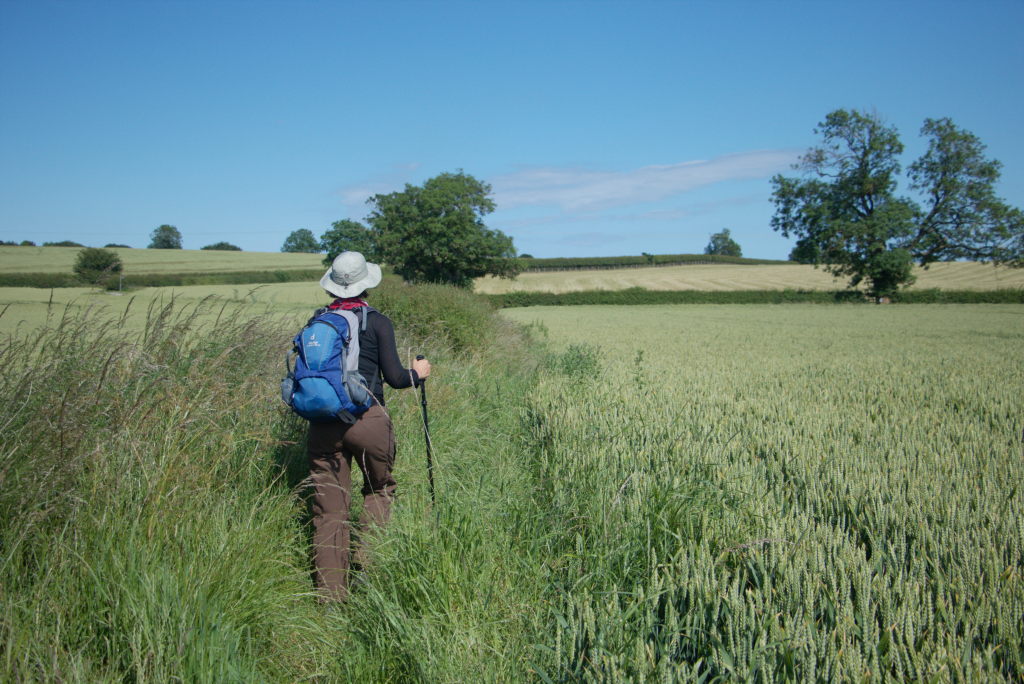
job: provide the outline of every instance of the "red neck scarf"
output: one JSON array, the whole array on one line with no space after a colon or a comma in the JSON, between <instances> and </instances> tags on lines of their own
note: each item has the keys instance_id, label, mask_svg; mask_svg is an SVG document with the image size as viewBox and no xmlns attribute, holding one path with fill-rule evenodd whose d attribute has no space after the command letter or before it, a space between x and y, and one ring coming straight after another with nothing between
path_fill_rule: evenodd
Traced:
<instances>
[{"instance_id":1,"label":"red neck scarf","mask_svg":"<svg viewBox=\"0 0 1024 684\"><path fill-rule=\"evenodd\" d=\"M333 310L341 309L342 310L354 310L363 307L367 307L368 305L365 301L357 297L353 297L351 298L338 298L328 305L328 309Z\"/></svg>"}]
</instances>

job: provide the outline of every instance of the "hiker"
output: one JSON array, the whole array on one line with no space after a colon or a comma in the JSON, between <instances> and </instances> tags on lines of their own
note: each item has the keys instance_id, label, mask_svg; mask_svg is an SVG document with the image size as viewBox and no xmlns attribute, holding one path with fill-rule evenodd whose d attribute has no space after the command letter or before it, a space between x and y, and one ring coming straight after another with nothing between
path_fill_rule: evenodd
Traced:
<instances>
[{"instance_id":1,"label":"hiker","mask_svg":"<svg viewBox=\"0 0 1024 684\"><path fill-rule=\"evenodd\" d=\"M354 459L362 473L364 505L359 522L359 539L353 561L364 569L368 560L368 546L375 529L387 524L396 487L392 472L396 450L393 427L384 403L383 380L396 389L417 386L430 375L431 365L426 359L413 360L411 368L404 368L397 353L393 324L387 317L366 304L367 291L381 283L381 268L369 262L359 252L342 252L319 283L334 299L326 310L353 311L361 322L358 329L359 355L358 368L373 398L372 406L350 424L342 421L310 423L307 444L311 483L314 490L312 505L314 532L313 540L316 585L324 601L341 601L346 598L349 569L350 537L351 467Z\"/></svg>"}]
</instances>

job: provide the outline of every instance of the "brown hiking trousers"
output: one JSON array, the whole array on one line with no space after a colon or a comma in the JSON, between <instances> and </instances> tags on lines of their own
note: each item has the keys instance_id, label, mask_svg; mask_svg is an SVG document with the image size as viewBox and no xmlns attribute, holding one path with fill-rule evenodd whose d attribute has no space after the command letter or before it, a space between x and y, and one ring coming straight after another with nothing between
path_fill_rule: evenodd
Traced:
<instances>
[{"instance_id":1,"label":"brown hiking trousers","mask_svg":"<svg viewBox=\"0 0 1024 684\"><path fill-rule=\"evenodd\" d=\"M394 431L390 418L382 406L374 405L352 425L341 423L310 423L307 443L311 485L313 489L312 510L314 529L313 541L316 585L323 599L338 601L346 599L351 539L349 515L351 499L351 470L354 459L363 475L364 508L359 521L358 545L355 554L355 563L364 568L369 560L368 546L376 528L385 526L390 516L390 506L396 486L392 473L395 455Z\"/></svg>"}]
</instances>

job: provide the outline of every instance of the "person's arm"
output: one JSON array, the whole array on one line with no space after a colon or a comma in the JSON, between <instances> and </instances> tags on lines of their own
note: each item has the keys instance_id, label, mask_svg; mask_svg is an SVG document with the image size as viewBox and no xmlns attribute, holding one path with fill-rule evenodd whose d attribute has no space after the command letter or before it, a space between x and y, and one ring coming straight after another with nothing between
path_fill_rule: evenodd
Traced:
<instances>
[{"instance_id":1,"label":"person's arm","mask_svg":"<svg viewBox=\"0 0 1024 684\"><path fill-rule=\"evenodd\" d=\"M399 389L417 385L430 374L430 363L425 359L418 359L413 362L412 368L406 369L402 364L398 355L393 326L390 320L383 316L374 316L373 324L375 329L378 344L379 364L383 378L392 388Z\"/></svg>"}]
</instances>

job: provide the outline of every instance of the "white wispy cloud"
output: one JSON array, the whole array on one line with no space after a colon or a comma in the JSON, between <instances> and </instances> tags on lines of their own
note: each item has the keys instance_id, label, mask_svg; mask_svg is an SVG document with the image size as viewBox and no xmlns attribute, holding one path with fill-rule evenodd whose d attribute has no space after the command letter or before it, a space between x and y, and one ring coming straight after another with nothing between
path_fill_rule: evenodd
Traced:
<instances>
[{"instance_id":1,"label":"white wispy cloud","mask_svg":"<svg viewBox=\"0 0 1024 684\"><path fill-rule=\"evenodd\" d=\"M596 210L667 199L707 185L732 180L764 178L789 167L797 158L800 152L795 150L761 150L719 157L709 160L689 161L665 165L651 165L628 171L616 172L567 167L548 167L530 168L496 177L491 180L497 205L503 209L525 206L557 206L566 211Z\"/></svg>"},{"instance_id":2,"label":"white wispy cloud","mask_svg":"<svg viewBox=\"0 0 1024 684\"><path fill-rule=\"evenodd\" d=\"M394 166L386 172L373 176L361 182L342 187L337 192L346 206L352 209L364 207L367 199L376 194L386 194L391 192L403 190L405 185L421 165L418 161Z\"/></svg>"}]
</instances>

